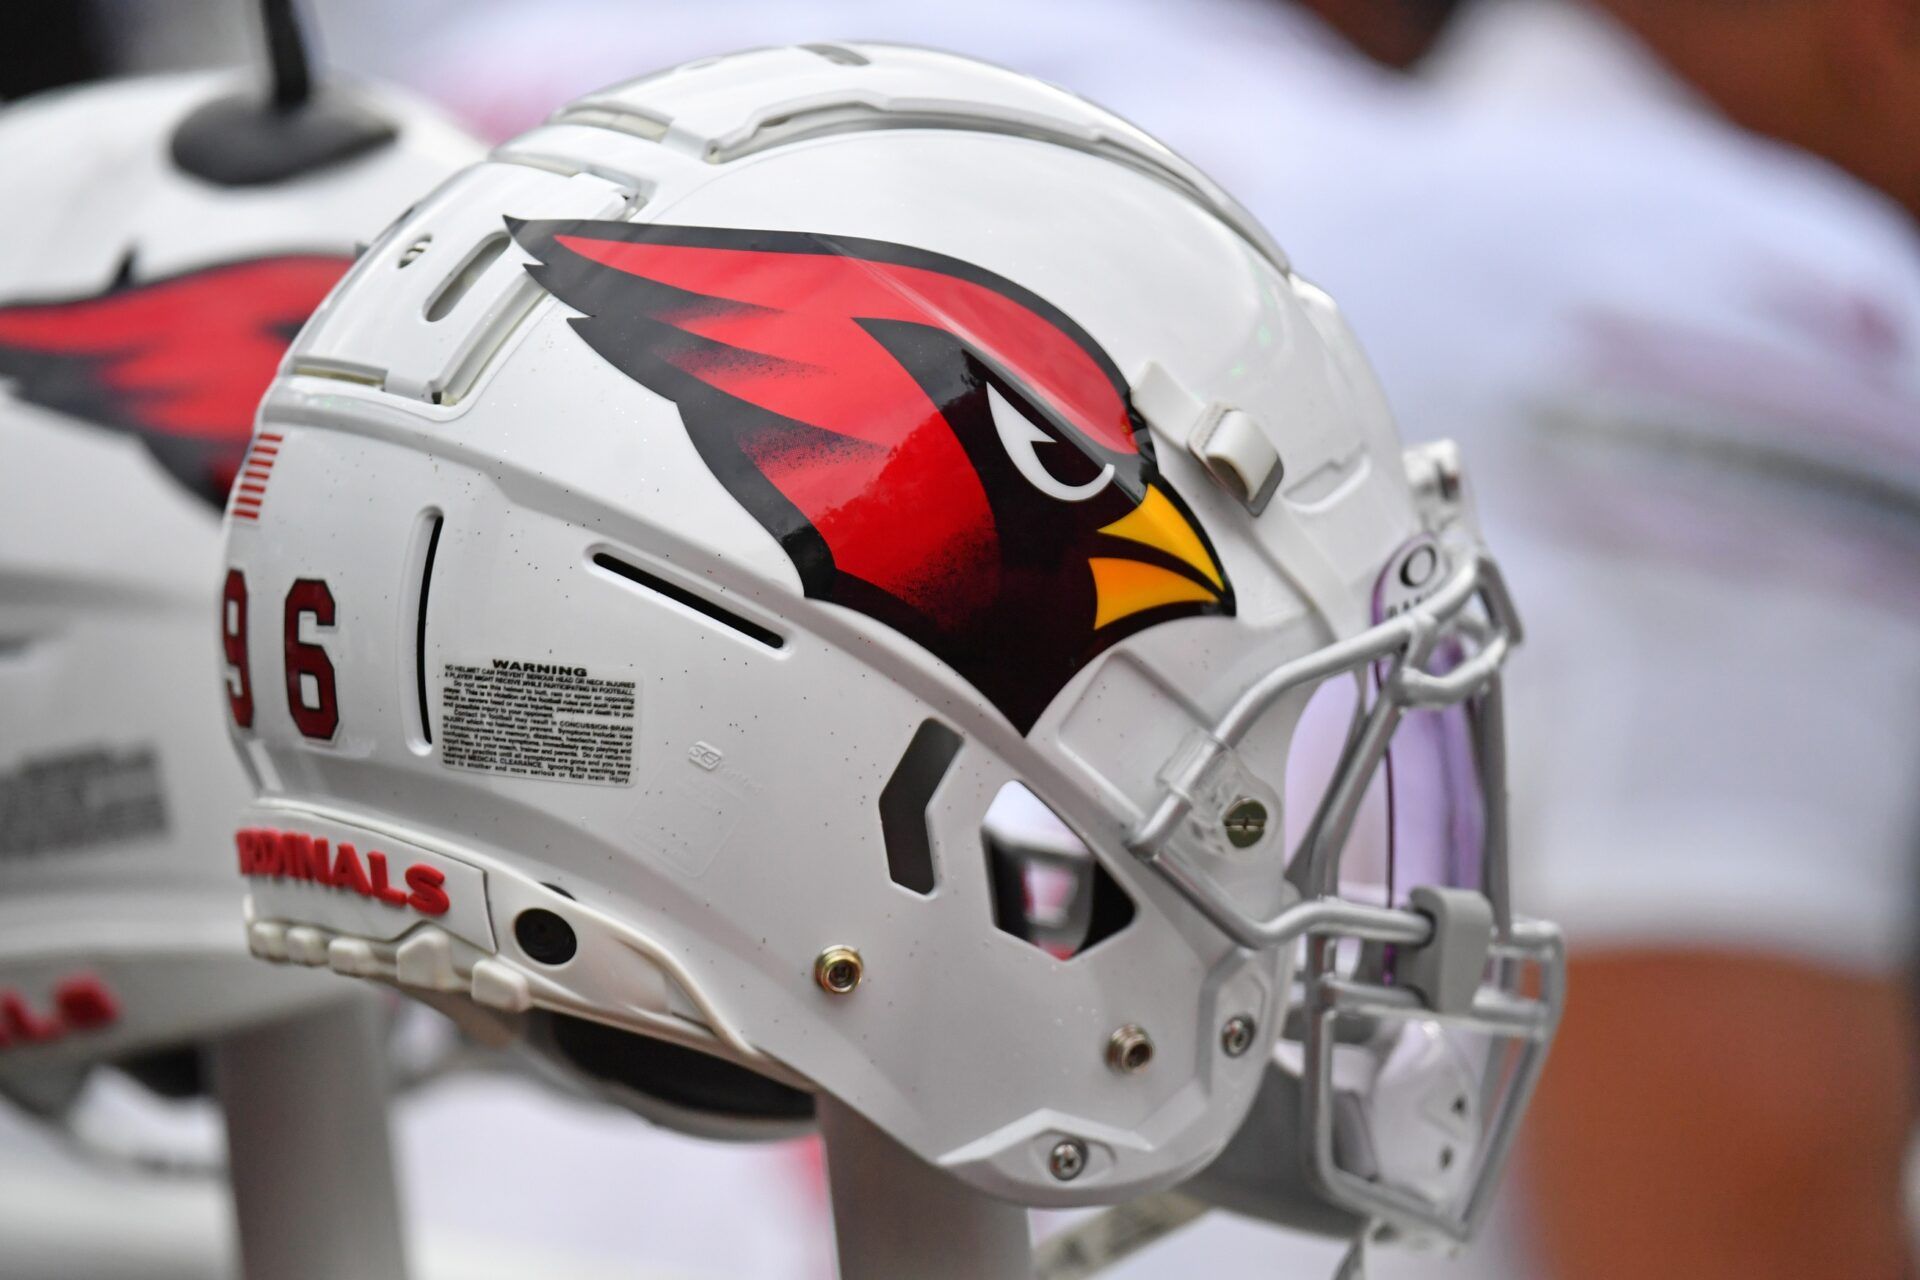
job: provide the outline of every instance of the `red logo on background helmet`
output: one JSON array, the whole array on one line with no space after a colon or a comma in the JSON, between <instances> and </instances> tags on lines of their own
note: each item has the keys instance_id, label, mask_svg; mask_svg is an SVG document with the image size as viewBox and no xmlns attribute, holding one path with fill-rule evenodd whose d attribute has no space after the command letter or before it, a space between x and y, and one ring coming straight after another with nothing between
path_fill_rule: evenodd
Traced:
<instances>
[{"instance_id":1,"label":"red logo on background helmet","mask_svg":"<svg viewBox=\"0 0 1920 1280\"><path fill-rule=\"evenodd\" d=\"M78 973L58 981L53 987L48 1008L43 1012L24 994L12 988L0 988L0 1050L50 1043L74 1032L97 1030L113 1024L120 1016L119 1000L99 977L90 973Z\"/></svg>"},{"instance_id":2,"label":"red logo on background helmet","mask_svg":"<svg viewBox=\"0 0 1920 1280\"><path fill-rule=\"evenodd\" d=\"M216 265L158 280L132 281L130 261L107 293L80 298L0 305L0 380L11 381L16 396L70 416L136 434L167 469L202 498L223 507L251 435L256 408L293 337L351 263L350 257L313 254L263 258Z\"/></svg>"}]
</instances>

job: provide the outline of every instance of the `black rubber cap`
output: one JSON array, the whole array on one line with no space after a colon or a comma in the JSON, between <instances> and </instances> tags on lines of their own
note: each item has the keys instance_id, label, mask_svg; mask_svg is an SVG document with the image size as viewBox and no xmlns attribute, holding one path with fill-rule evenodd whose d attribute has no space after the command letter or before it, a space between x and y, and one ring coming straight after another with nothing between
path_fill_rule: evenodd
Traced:
<instances>
[{"instance_id":1,"label":"black rubber cap","mask_svg":"<svg viewBox=\"0 0 1920 1280\"><path fill-rule=\"evenodd\" d=\"M357 102L322 91L295 106L283 107L245 93L218 99L196 110L181 123L172 140L171 153L174 164L185 173L219 186L240 187L278 183L329 167L385 146L397 136L392 123Z\"/></svg>"},{"instance_id":2,"label":"black rubber cap","mask_svg":"<svg viewBox=\"0 0 1920 1280\"><path fill-rule=\"evenodd\" d=\"M577 950L577 939L572 927L559 915L543 908L531 908L519 914L514 923L515 937L522 951L537 962L548 965L561 965L572 959Z\"/></svg>"}]
</instances>

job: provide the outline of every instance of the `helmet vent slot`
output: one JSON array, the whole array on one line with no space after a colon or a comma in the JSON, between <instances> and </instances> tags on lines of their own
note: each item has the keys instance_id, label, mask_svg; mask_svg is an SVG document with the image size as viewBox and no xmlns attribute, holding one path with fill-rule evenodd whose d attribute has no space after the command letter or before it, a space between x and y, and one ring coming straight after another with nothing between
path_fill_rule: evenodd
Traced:
<instances>
[{"instance_id":1,"label":"helmet vent slot","mask_svg":"<svg viewBox=\"0 0 1920 1280\"><path fill-rule=\"evenodd\" d=\"M890 877L897 884L920 895L930 895L937 883L926 813L933 795L958 752L962 740L955 731L930 718L921 723L878 799Z\"/></svg>"},{"instance_id":2,"label":"helmet vent slot","mask_svg":"<svg viewBox=\"0 0 1920 1280\"><path fill-rule=\"evenodd\" d=\"M771 649L781 649L785 639L777 632L732 612L709 600L626 561L606 553L595 553L591 559L595 565L650 591L674 601Z\"/></svg>"},{"instance_id":3,"label":"helmet vent slot","mask_svg":"<svg viewBox=\"0 0 1920 1280\"><path fill-rule=\"evenodd\" d=\"M427 639L429 597L438 544L444 522L444 515L435 509L422 513L413 542L420 569L414 581L418 583L415 610L414 645L418 723L413 727L416 749L423 752L432 746Z\"/></svg>"},{"instance_id":4,"label":"helmet vent slot","mask_svg":"<svg viewBox=\"0 0 1920 1280\"><path fill-rule=\"evenodd\" d=\"M669 129L669 121L635 108L615 102L603 101L569 107L556 114L550 123L600 128L624 133L650 141L659 142L665 138ZM510 154L502 158L519 161L518 155Z\"/></svg>"},{"instance_id":5,"label":"helmet vent slot","mask_svg":"<svg viewBox=\"0 0 1920 1280\"><path fill-rule=\"evenodd\" d=\"M849 66L862 66L869 65L870 59L853 49L829 43L803 43L799 47L835 64Z\"/></svg>"},{"instance_id":6,"label":"helmet vent slot","mask_svg":"<svg viewBox=\"0 0 1920 1280\"><path fill-rule=\"evenodd\" d=\"M503 255L510 241L506 233L500 232L489 236L477 246L431 298L426 307L423 318L430 323L440 321L453 311L490 267Z\"/></svg>"},{"instance_id":7,"label":"helmet vent slot","mask_svg":"<svg viewBox=\"0 0 1920 1280\"><path fill-rule=\"evenodd\" d=\"M1062 960L1078 956L1123 930L1135 918L1135 903L1078 835L1022 783L1008 782L991 805L982 831L995 926L1005 932Z\"/></svg>"}]
</instances>

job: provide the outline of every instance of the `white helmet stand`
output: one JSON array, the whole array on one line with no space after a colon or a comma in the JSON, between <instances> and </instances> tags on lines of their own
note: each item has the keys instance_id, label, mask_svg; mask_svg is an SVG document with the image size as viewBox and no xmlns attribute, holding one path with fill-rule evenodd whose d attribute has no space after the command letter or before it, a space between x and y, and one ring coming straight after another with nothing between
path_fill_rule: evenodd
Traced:
<instances>
[{"instance_id":1,"label":"white helmet stand","mask_svg":"<svg viewBox=\"0 0 1920 1280\"><path fill-rule=\"evenodd\" d=\"M238 1030L210 1046L216 1094L225 1113L229 1169L243 1278L249 1280L405 1280L407 1273L400 1208L387 1122L388 1079L377 1005L358 997L331 1002L278 1021Z\"/></svg>"},{"instance_id":2,"label":"white helmet stand","mask_svg":"<svg viewBox=\"0 0 1920 1280\"><path fill-rule=\"evenodd\" d=\"M200 1050L212 1096L223 1112L233 1224L239 1250L219 1235L218 1180L211 1175L189 1196L140 1197L131 1213L109 1181L56 1179L30 1198L51 1205L68 1196L58 1215L69 1226L64 1241L42 1232L31 1205L9 1205L8 1224L27 1223L26 1257L15 1256L16 1238L0 1238L0 1274L14 1275L3 1260L24 1264L29 1275L202 1275L241 1280L406 1280L408 1271L387 1112L390 1088L385 1021L381 1000L351 988L314 997L312 987L300 982L283 1013L254 1001L247 1013L172 1044ZM45 1059L11 1066L1 1094L58 1128L81 1073L141 1048L141 1043L107 1045L88 1057L69 1056L84 1034L73 1031L45 1047L16 1045L12 1051ZM187 964L155 985L205 992L219 966ZM72 1143L84 1151L92 1146L84 1130L68 1129ZM114 985L136 999L147 992L133 979ZM225 988L246 988L229 973Z\"/></svg>"},{"instance_id":3,"label":"white helmet stand","mask_svg":"<svg viewBox=\"0 0 1920 1280\"><path fill-rule=\"evenodd\" d=\"M1026 1280L1033 1268L1026 1208L991 1197L921 1160L853 1110L823 1093L817 1103L831 1195L840 1280L896 1280L907 1275L923 1280Z\"/></svg>"}]
</instances>

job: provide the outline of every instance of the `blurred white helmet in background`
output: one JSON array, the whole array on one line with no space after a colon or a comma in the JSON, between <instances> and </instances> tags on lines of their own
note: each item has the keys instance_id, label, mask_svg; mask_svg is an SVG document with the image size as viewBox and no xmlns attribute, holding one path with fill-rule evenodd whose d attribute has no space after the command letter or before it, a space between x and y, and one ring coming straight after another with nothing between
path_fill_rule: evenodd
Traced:
<instances>
[{"instance_id":1,"label":"blurred white helmet in background","mask_svg":"<svg viewBox=\"0 0 1920 1280\"><path fill-rule=\"evenodd\" d=\"M64 1068L197 1041L332 992L322 983L295 983L250 961L233 922L239 905L223 850L248 784L222 739L218 667L206 648L220 605L219 518L230 489L248 499L262 468L241 469L258 401L293 335L370 238L444 176L476 157L479 147L420 106L388 95L328 90L321 108L265 108L236 76L192 74L104 84L47 94L0 112L0 171L7 175L7 234L0 238L0 1087L55 1103L38 1085Z\"/></svg>"},{"instance_id":2,"label":"blurred white helmet in background","mask_svg":"<svg viewBox=\"0 0 1920 1280\"><path fill-rule=\"evenodd\" d=\"M1553 1003L1516 994L1523 959L1555 964L1551 930L1515 921L1506 906L1497 671L1518 632L1445 448L1405 453L1363 357L1334 308L1222 191L1151 138L1068 93L973 61L907 47L814 44L699 62L583 99L439 189L376 243L302 336L262 410L259 494L236 497L227 523L229 724L261 792L236 840L256 952L531 1018L539 1044L723 1123L804 1119L808 1090L829 1091L921 1157L992 1193L1027 1204L1106 1203L1175 1183L1209 1163L1240 1127L1285 1034L1311 1142L1270 1159L1309 1162L1323 1196L1456 1233L1492 1179L1552 1024ZM1444 1205L1382 1179L1401 1166L1336 1133L1332 1042L1369 1025L1388 1081L1414 1077L1381 1025L1427 1028L1437 1015L1521 1051L1488 1077L1487 1143L1462 1143L1468 1185Z\"/></svg>"}]
</instances>

